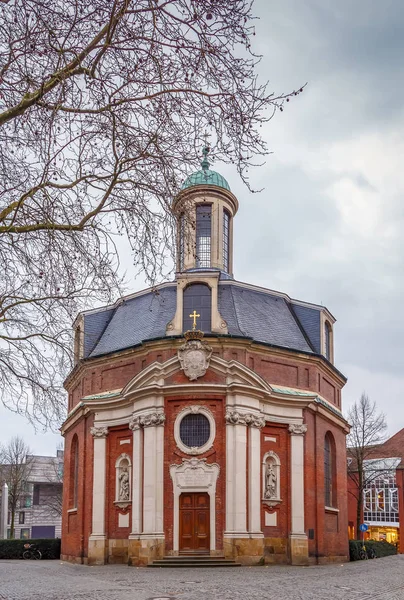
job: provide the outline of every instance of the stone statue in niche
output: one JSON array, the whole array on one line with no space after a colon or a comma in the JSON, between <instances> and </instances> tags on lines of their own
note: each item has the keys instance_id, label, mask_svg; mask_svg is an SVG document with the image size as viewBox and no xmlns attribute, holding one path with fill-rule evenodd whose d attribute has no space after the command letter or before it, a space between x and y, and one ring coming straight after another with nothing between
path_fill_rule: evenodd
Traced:
<instances>
[{"instance_id":1,"label":"stone statue in niche","mask_svg":"<svg viewBox=\"0 0 404 600\"><path fill-rule=\"evenodd\" d=\"M130 489L129 474L127 466L123 466L119 475L119 489L118 500L119 502L126 501L130 500Z\"/></svg>"},{"instance_id":2,"label":"stone statue in niche","mask_svg":"<svg viewBox=\"0 0 404 600\"><path fill-rule=\"evenodd\" d=\"M265 478L265 486L264 499L270 499L276 497L276 488L277 478L275 470L272 462L269 462L266 467Z\"/></svg>"}]
</instances>

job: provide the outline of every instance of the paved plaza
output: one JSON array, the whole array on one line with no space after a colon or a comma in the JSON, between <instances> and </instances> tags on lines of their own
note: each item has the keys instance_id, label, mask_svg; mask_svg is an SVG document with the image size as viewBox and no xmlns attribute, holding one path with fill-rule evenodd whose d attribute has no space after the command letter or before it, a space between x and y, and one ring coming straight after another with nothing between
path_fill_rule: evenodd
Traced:
<instances>
[{"instance_id":1,"label":"paved plaza","mask_svg":"<svg viewBox=\"0 0 404 600\"><path fill-rule=\"evenodd\" d=\"M404 555L398 555L381 559L337 565L310 567L296 567L284 566L202 569L152 569L121 566L89 567L53 561L16 561L0 560L0 600L176 600L250 600L404 600Z\"/></svg>"}]
</instances>

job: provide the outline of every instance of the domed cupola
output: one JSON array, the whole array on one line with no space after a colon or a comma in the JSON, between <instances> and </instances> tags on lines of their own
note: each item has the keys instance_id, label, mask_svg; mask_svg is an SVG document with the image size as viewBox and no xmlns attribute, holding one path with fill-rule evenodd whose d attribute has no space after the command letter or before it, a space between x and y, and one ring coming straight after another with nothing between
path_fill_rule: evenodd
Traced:
<instances>
[{"instance_id":1,"label":"domed cupola","mask_svg":"<svg viewBox=\"0 0 404 600\"><path fill-rule=\"evenodd\" d=\"M173 202L173 211L177 218L177 273L196 271L219 271L232 277L233 263L232 257L233 235L233 218L238 209L238 202L225 178L217 172L210 169L208 158L209 148L204 146L201 169L190 175L184 182L179 193Z\"/></svg>"},{"instance_id":2,"label":"domed cupola","mask_svg":"<svg viewBox=\"0 0 404 600\"><path fill-rule=\"evenodd\" d=\"M205 147L203 151L204 158L201 164L202 169L190 175L184 182L181 188L183 190L194 186L205 185L210 185L220 187L230 191L230 187L226 179L222 175L215 171L209 169L210 165L207 158L209 148Z\"/></svg>"}]
</instances>

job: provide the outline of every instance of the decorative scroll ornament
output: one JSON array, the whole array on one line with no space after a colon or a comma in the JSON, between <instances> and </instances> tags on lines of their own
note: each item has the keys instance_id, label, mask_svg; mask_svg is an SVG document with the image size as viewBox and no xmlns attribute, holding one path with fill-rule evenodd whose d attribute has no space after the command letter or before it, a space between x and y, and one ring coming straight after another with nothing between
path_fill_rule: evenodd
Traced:
<instances>
[{"instance_id":1,"label":"decorative scroll ornament","mask_svg":"<svg viewBox=\"0 0 404 600\"><path fill-rule=\"evenodd\" d=\"M91 427L90 431L91 435L95 438L103 438L107 436L108 434L108 427L104 426L99 426L101 427L93 426L95 427Z\"/></svg>"},{"instance_id":2,"label":"decorative scroll ornament","mask_svg":"<svg viewBox=\"0 0 404 600\"><path fill-rule=\"evenodd\" d=\"M155 426L164 425L166 418L165 414L161 412L152 412L138 416L134 416L129 423L129 428L133 430L137 430L141 427L148 427Z\"/></svg>"},{"instance_id":3,"label":"decorative scroll ornament","mask_svg":"<svg viewBox=\"0 0 404 600\"><path fill-rule=\"evenodd\" d=\"M178 356L182 369L187 377L192 381L204 376L209 367L209 363L212 353L212 348L200 339L188 339L178 350ZM200 332L192 331L191 334L195 335Z\"/></svg>"},{"instance_id":4,"label":"decorative scroll ornament","mask_svg":"<svg viewBox=\"0 0 404 600\"><path fill-rule=\"evenodd\" d=\"M295 435L304 435L307 431L307 425L303 424L290 424L288 429L290 434Z\"/></svg>"},{"instance_id":5,"label":"decorative scroll ornament","mask_svg":"<svg viewBox=\"0 0 404 600\"><path fill-rule=\"evenodd\" d=\"M237 411L227 410L225 416L226 423L234 425L238 424L243 425L254 427L261 428L265 426L265 419L255 414L249 413L240 413Z\"/></svg>"}]
</instances>

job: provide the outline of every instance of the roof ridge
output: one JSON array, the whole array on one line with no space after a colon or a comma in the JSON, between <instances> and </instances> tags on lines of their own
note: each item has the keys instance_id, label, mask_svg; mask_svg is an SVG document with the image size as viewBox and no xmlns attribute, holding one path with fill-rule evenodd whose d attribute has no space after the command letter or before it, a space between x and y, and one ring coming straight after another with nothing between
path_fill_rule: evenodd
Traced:
<instances>
[{"instance_id":1,"label":"roof ridge","mask_svg":"<svg viewBox=\"0 0 404 600\"><path fill-rule=\"evenodd\" d=\"M295 312L293 308L292 303L285 299L284 300L285 302L294 319L295 319L296 323L300 330L308 345L315 354L317 352L309 337L307 333Z\"/></svg>"}]
</instances>

